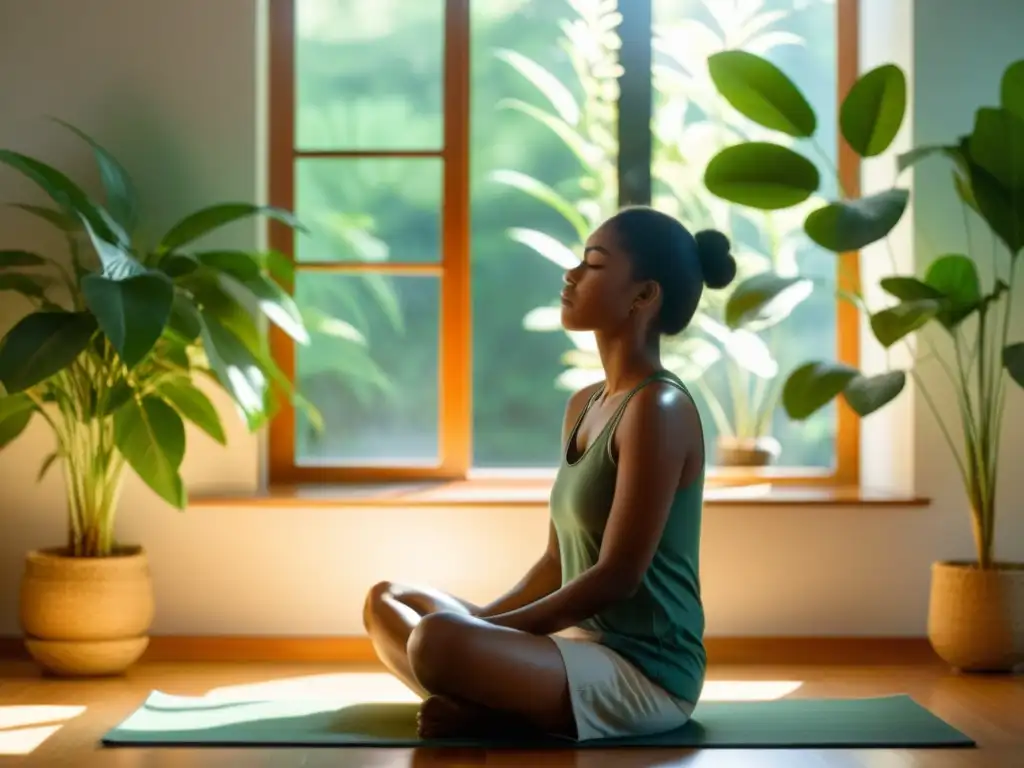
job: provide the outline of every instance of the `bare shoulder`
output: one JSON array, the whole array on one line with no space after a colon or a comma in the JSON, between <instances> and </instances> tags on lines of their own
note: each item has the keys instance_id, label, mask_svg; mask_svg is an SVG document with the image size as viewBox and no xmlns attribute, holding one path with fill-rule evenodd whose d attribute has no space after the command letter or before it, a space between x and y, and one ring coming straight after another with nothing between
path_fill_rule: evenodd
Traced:
<instances>
[{"instance_id":1,"label":"bare shoulder","mask_svg":"<svg viewBox=\"0 0 1024 768\"><path fill-rule=\"evenodd\" d=\"M642 441L650 445L658 445L675 455L687 455L696 450L702 449L703 439L699 412L691 396L677 385L663 381L656 381L647 385L634 396L623 414L618 437L620 447L624 441Z\"/></svg>"}]
</instances>

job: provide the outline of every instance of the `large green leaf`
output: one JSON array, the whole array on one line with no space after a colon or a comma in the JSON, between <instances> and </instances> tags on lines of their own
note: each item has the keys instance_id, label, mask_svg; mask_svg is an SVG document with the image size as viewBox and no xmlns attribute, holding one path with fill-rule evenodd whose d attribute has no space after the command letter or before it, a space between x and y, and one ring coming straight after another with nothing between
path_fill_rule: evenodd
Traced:
<instances>
[{"instance_id":1,"label":"large green leaf","mask_svg":"<svg viewBox=\"0 0 1024 768\"><path fill-rule=\"evenodd\" d=\"M279 327L293 339L302 344L309 344L309 337L302 320L301 314L293 298L275 282L262 274L259 265L247 252L237 252L215 251L196 254L197 260L209 269L226 276L229 280L228 287L235 286L245 291L246 297L255 299L258 308L270 321Z\"/></svg>"},{"instance_id":2,"label":"large green leaf","mask_svg":"<svg viewBox=\"0 0 1024 768\"><path fill-rule=\"evenodd\" d=\"M530 248L549 261L562 269L569 270L578 266L580 262L580 256L575 253L565 244L548 234L539 230L520 228L512 228L507 231L510 238Z\"/></svg>"},{"instance_id":3,"label":"large green leaf","mask_svg":"<svg viewBox=\"0 0 1024 768\"><path fill-rule=\"evenodd\" d=\"M516 51L501 49L495 52L495 56L509 65L528 81L549 101L563 121L569 125L576 125L580 118L580 109L573 94L562 82L559 78L533 60Z\"/></svg>"},{"instance_id":4,"label":"large green leaf","mask_svg":"<svg viewBox=\"0 0 1024 768\"><path fill-rule=\"evenodd\" d=\"M198 309L189 297L179 291L175 291L167 327L172 330L186 342L192 342L200 336L201 330L201 322Z\"/></svg>"},{"instance_id":5,"label":"large green leaf","mask_svg":"<svg viewBox=\"0 0 1024 768\"><path fill-rule=\"evenodd\" d=\"M30 275L15 272L11 273L0 274L0 293L7 291L16 292L33 299L43 299L51 281L45 276Z\"/></svg>"},{"instance_id":6,"label":"large green leaf","mask_svg":"<svg viewBox=\"0 0 1024 768\"><path fill-rule=\"evenodd\" d=\"M717 53L709 57L707 63L710 75L719 93L740 113L762 126L797 137L810 138L816 131L816 117L812 108L798 87L774 64L756 54L741 50L730 50Z\"/></svg>"},{"instance_id":7,"label":"large green leaf","mask_svg":"<svg viewBox=\"0 0 1024 768\"><path fill-rule=\"evenodd\" d=\"M21 250L0 250L0 269L23 267L34 267L46 265L47 260L37 254Z\"/></svg>"},{"instance_id":8,"label":"large green leaf","mask_svg":"<svg viewBox=\"0 0 1024 768\"><path fill-rule=\"evenodd\" d=\"M914 277L904 276L893 276L880 279L880 287L888 293L904 302L922 299L934 299L938 300L944 298L944 294L939 290Z\"/></svg>"},{"instance_id":9,"label":"large green leaf","mask_svg":"<svg viewBox=\"0 0 1024 768\"><path fill-rule=\"evenodd\" d=\"M877 156L888 148L900 129L906 110L906 78L902 70L896 65L886 64L871 70L860 76L845 97L840 109L840 126L843 137L853 150L861 157Z\"/></svg>"},{"instance_id":10,"label":"large green leaf","mask_svg":"<svg viewBox=\"0 0 1024 768\"><path fill-rule=\"evenodd\" d=\"M870 324L876 338L887 349L904 337L922 327L937 315L943 306L941 301L930 299L919 299L901 303L873 314L870 319Z\"/></svg>"},{"instance_id":11,"label":"large green leaf","mask_svg":"<svg viewBox=\"0 0 1024 768\"><path fill-rule=\"evenodd\" d=\"M1015 343L1004 348L1003 353L1003 363L1013 380L1022 387L1024 387L1024 343Z\"/></svg>"},{"instance_id":12,"label":"large green leaf","mask_svg":"<svg viewBox=\"0 0 1024 768\"><path fill-rule=\"evenodd\" d=\"M102 236L83 217L83 223L98 256L102 267L102 274L112 280L121 280L149 272L144 265L140 263L126 247Z\"/></svg>"},{"instance_id":13,"label":"large green leaf","mask_svg":"<svg viewBox=\"0 0 1024 768\"><path fill-rule=\"evenodd\" d=\"M1013 190L1004 186L993 176L971 159L969 163L969 190L973 198L973 206L988 224L999 239L1006 245L1012 257L1016 257L1024 246L1024 190L1019 189Z\"/></svg>"},{"instance_id":14,"label":"large green leaf","mask_svg":"<svg viewBox=\"0 0 1024 768\"><path fill-rule=\"evenodd\" d=\"M225 326L218 317L204 309L201 313L201 320L203 347L216 380L233 399L250 429L255 429L262 425L265 415L266 395L269 387L269 383L259 361L243 340Z\"/></svg>"},{"instance_id":15,"label":"large green leaf","mask_svg":"<svg viewBox=\"0 0 1024 768\"><path fill-rule=\"evenodd\" d=\"M816 361L804 364L793 371L787 379L783 388L782 397L783 405L789 417L795 420L805 420L831 401L843 391L849 382L860 374L857 370L843 363L827 361Z\"/></svg>"},{"instance_id":16,"label":"large green leaf","mask_svg":"<svg viewBox=\"0 0 1024 768\"><path fill-rule=\"evenodd\" d=\"M558 213L572 225L577 237L581 241L585 240L589 234L590 226L585 218L576 207L559 193L546 184L532 177L514 170L499 170L492 173L490 177L493 181L519 190L529 195Z\"/></svg>"},{"instance_id":17,"label":"large green leaf","mask_svg":"<svg viewBox=\"0 0 1024 768\"><path fill-rule=\"evenodd\" d=\"M115 442L118 449L132 468L147 485L162 498L179 509L184 509L186 500L184 485L179 473L185 450L185 432L183 422L174 409L155 395L149 395L140 400L131 400L114 413Z\"/></svg>"},{"instance_id":18,"label":"large green leaf","mask_svg":"<svg viewBox=\"0 0 1024 768\"><path fill-rule=\"evenodd\" d=\"M847 384L842 393L843 397L858 416L864 417L881 408L896 398L905 387L906 375L904 371L892 371L872 376L857 375Z\"/></svg>"},{"instance_id":19,"label":"large green leaf","mask_svg":"<svg viewBox=\"0 0 1024 768\"><path fill-rule=\"evenodd\" d=\"M30 422L36 406L30 398L22 392L14 395L0 396L0 449L14 441L25 429Z\"/></svg>"},{"instance_id":20,"label":"large green leaf","mask_svg":"<svg viewBox=\"0 0 1024 768\"><path fill-rule=\"evenodd\" d=\"M157 251L161 254L176 250L224 226L252 216L264 216L281 222L297 230L306 231L291 212L277 207L256 205L247 203L223 203L204 208L186 217L178 222L161 238Z\"/></svg>"},{"instance_id":21,"label":"large green leaf","mask_svg":"<svg viewBox=\"0 0 1024 768\"><path fill-rule=\"evenodd\" d=\"M56 202L68 217L85 219L97 233L109 240L114 240L113 233L101 213L98 206L93 203L82 189L61 172L49 165L22 154L8 150L0 150L0 162L18 171L31 180Z\"/></svg>"},{"instance_id":22,"label":"large green leaf","mask_svg":"<svg viewBox=\"0 0 1024 768\"><path fill-rule=\"evenodd\" d=\"M121 226L127 234L133 232L138 222L138 197L134 183L124 166L108 151L82 130L62 120L56 119L58 123L74 133L91 146L97 162L103 187L106 195L107 207L115 222Z\"/></svg>"},{"instance_id":23,"label":"large green leaf","mask_svg":"<svg viewBox=\"0 0 1024 768\"><path fill-rule=\"evenodd\" d=\"M901 173L908 168L925 159L937 154L942 154L948 157L955 157L958 152L957 147L946 145L928 145L926 146L916 147L897 156L897 173Z\"/></svg>"},{"instance_id":24,"label":"large green leaf","mask_svg":"<svg viewBox=\"0 0 1024 768\"><path fill-rule=\"evenodd\" d=\"M761 272L753 275L738 283L732 291L725 307L725 322L732 329L743 327L760 330L775 324L788 317L791 312L813 292L813 283L810 279L793 276L786 277L773 272Z\"/></svg>"},{"instance_id":25,"label":"large green leaf","mask_svg":"<svg viewBox=\"0 0 1024 768\"><path fill-rule=\"evenodd\" d=\"M85 349L97 327L95 317L87 312L41 311L25 316L8 333L0 344L0 381L9 393L17 393L29 388L57 373L72 363Z\"/></svg>"},{"instance_id":26,"label":"large green leaf","mask_svg":"<svg viewBox=\"0 0 1024 768\"><path fill-rule=\"evenodd\" d=\"M1005 109L986 107L977 110L973 132L970 137L968 145L971 161L987 172L1004 190L1017 192L1018 199L1024 187L1024 119Z\"/></svg>"},{"instance_id":27,"label":"large green leaf","mask_svg":"<svg viewBox=\"0 0 1024 768\"><path fill-rule=\"evenodd\" d=\"M218 443L226 445L226 436L218 412L207 396L186 379L176 379L163 382L158 389L158 394L178 411L183 418L195 424Z\"/></svg>"},{"instance_id":28,"label":"large green leaf","mask_svg":"<svg viewBox=\"0 0 1024 768\"><path fill-rule=\"evenodd\" d=\"M131 369L147 356L162 334L170 316L174 295L174 285L163 273L153 271L115 281L96 274L88 275L82 280L81 287L87 305L96 317L101 328L127 366Z\"/></svg>"},{"instance_id":29,"label":"large green leaf","mask_svg":"<svg viewBox=\"0 0 1024 768\"><path fill-rule=\"evenodd\" d=\"M858 250L885 237L897 224L905 211L910 193L904 189L895 188L866 197L847 201L834 202L809 214L805 221L805 231L809 238L822 247L837 253L841 253Z\"/></svg>"},{"instance_id":30,"label":"large green leaf","mask_svg":"<svg viewBox=\"0 0 1024 768\"><path fill-rule=\"evenodd\" d=\"M964 254L947 254L936 259L930 264L925 276L924 282L939 292L945 300L936 318L948 329L953 329L980 306L982 299L980 279L975 262Z\"/></svg>"},{"instance_id":31,"label":"large green leaf","mask_svg":"<svg viewBox=\"0 0 1024 768\"><path fill-rule=\"evenodd\" d=\"M15 203L11 203L9 206L22 210L46 221L66 233L72 233L81 230L81 223L79 218L64 212L36 205Z\"/></svg>"},{"instance_id":32,"label":"large green leaf","mask_svg":"<svg viewBox=\"0 0 1024 768\"><path fill-rule=\"evenodd\" d=\"M776 210L791 207L805 201L819 189L820 177L817 167L801 154L780 145L764 142L749 142L726 148L712 158L705 169L704 184L711 193L727 201L763 210Z\"/></svg>"},{"instance_id":33,"label":"large green leaf","mask_svg":"<svg viewBox=\"0 0 1024 768\"><path fill-rule=\"evenodd\" d=\"M1001 106L1024 120L1024 59L1011 63L1004 71L1001 81Z\"/></svg>"}]
</instances>

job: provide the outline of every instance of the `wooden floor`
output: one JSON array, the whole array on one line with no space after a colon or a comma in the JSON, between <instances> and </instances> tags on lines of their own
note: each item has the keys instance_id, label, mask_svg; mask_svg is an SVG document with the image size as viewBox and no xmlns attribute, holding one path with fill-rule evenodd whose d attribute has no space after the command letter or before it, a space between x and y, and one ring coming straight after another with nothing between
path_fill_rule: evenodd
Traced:
<instances>
[{"instance_id":1,"label":"wooden floor","mask_svg":"<svg viewBox=\"0 0 1024 768\"><path fill-rule=\"evenodd\" d=\"M151 689L184 695L231 695L243 692L269 695L298 686L304 690L337 686L342 675L346 686L361 686L363 696L387 700L405 695L395 681L374 668L331 665L144 663L123 678L83 681L44 678L26 661L0 661L0 766L67 766L71 768L130 768L233 766L314 768L318 767L431 768L438 766L574 766L580 768L658 767L727 768L1024 768L1024 676L961 676L931 664L897 664L889 666L719 666L711 669L705 694L711 700L793 697L846 697L905 693L977 741L979 747L926 750L655 750L651 749L532 752L515 751L291 748L249 749L221 748L105 748L99 745L99 737L138 706Z\"/></svg>"}]
</instances>

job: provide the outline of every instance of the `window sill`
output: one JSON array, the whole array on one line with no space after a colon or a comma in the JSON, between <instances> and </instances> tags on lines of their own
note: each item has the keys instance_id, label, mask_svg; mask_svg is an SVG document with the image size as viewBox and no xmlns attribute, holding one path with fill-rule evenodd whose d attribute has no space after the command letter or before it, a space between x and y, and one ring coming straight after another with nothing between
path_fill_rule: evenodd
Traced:
<instances>
[{"instance_id":1,"label":"window sill","mask_svg":"<svg viewBox=\"0 0 1024 768\"><path fill-rule=\"evenodd\" d=\"M358 484L324 484L272 486L265 490L252 493L196 494L190 500L190 507L256 506L268 507L547 507L551 481L506 479L441 482ZM712 479L705 490L705 507L812 506L922 507L930 505L930 499L916 495L864 488L819 484L773 483L769 481L735 484L716 483Z\"/></svg>"}]
</instances>

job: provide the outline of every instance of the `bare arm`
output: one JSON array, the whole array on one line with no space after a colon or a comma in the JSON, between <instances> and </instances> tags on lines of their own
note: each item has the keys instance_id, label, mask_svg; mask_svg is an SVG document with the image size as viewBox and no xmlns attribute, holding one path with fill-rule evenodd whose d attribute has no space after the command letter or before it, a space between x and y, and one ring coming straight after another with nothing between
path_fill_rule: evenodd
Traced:
<instances>
[{"instance_id":1,"label":"bare arm","mask_svg":"<svg viewBox=\"0 0 1024 768\"><path fill-rule=\"evenodd\" d=\"M531 604L492 619L492 623L536 634L552 634L575 625L634 593L639 586L652 560L665 526L669 509L686 462L700 459L699 446L700 436L698 416L692 402L670 385L652 385L639 392L627 409L617 431L619 446L617 487L598 561L594 566L556 591Z\"/></svg>"},{"instance_id":2,"label":"bare arm","mask_svg":"<svg viewBox=\"0 0 1024 768\"><path fill-rule=\"evenodd\" d=\"M482 618L489 618L516 610L537 601L558 590L562 585L561 562L557 536L553 523L549 523L548 545L544 553L530 569L520 582L507 593L491 603L481 608L476 615ZM598 385L592 385L577 392L569 399L564 416L562 434L562 444L563 448L583 408Z\"/></svg>"}]
</instances>

